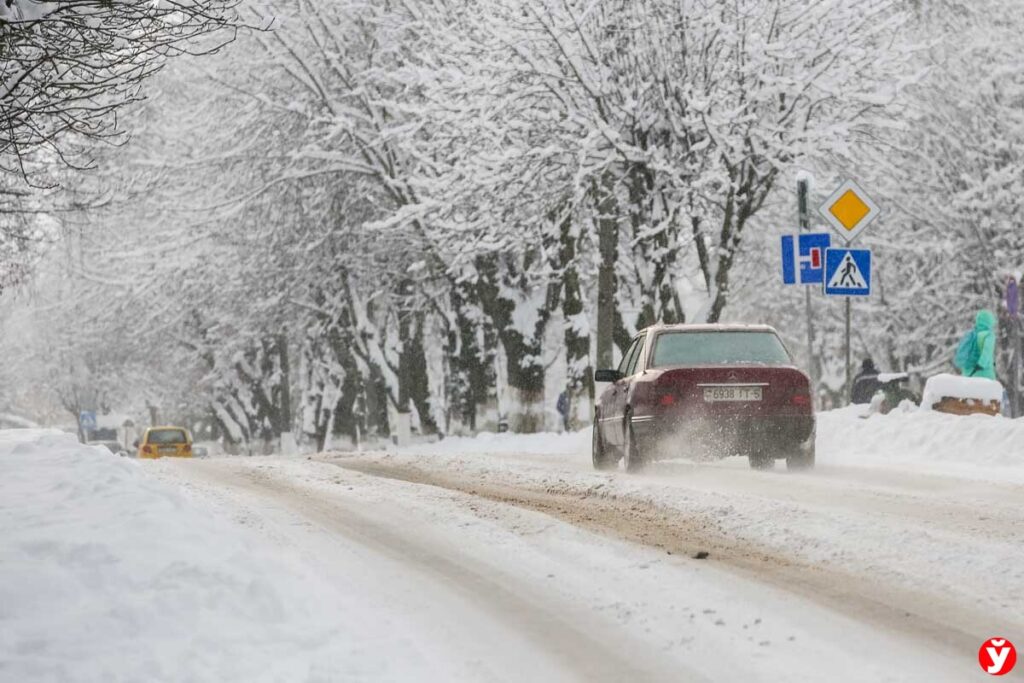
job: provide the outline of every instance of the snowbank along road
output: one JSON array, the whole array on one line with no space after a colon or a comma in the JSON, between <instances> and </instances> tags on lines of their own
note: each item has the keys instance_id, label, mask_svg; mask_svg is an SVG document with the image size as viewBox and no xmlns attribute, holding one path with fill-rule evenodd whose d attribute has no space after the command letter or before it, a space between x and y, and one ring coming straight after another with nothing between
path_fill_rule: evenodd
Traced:
<instances>
[{"instance_id":1,"label":"snowbank along road","mask_svg":"<svg viewBox=\"0 0 1024 683\"><path fill-rule=\"evenodd\" d=\"M267 643L267 630L287 623L290 639L272 655L266 648L248 648L245 668L178 669L164 661L165 680L215 680L240 680L262 680L961 681L989 679L978 665L977 648L992 635L1024 642L1024 557L1024 477L1011 456L975 462L965 445L913 450L913 444L939 428L932 417L900 416L877 421L839 414L823 418L818 470L808 474L750 471L742 461L658 464L642 477L590 471L584 435L458 440L389 453L329 454L306 458L234 458L129 464L133 475L165 490L193 515L246 549L252 558L286 558L291 568L260 583L281 608L270 620L247 620L245 639ZM966 421L959 428L977 445L1009 437L987 423ZM192 621L196 644L205 640L220 609L215 603ZM884 435L899 453L858 452L858 448ZM205 577L202 558L188 556L187 538L177 560ZM3 642L16 653L25 647L17 628ZM8 671L24 671L25 657L8 664Z\"/></svg>"}]
</instances>

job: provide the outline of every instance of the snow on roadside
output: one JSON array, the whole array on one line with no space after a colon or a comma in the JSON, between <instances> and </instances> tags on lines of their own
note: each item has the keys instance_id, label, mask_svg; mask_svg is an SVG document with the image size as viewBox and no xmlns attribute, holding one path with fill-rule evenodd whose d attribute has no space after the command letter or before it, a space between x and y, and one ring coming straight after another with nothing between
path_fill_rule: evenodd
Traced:
<instances>
[{"instance_id":1,"label":"snow on roadside","mask_svg":"<svg viewBox=\"0 0 1024 683\"><path fill-rule=\"evenodd\" d=\"M911 467L933 470L945 468L962 477L1024 480L1024 419L1015 420L984 415L957 416L928 410L896 410L887 415L876 414L864 417L864 405L820 413L818 417L817 444L819 463L849 465L895 465L907 469Z\"/></svg>"},{"instance_id":2,"label":"snow on roadside","mask_svg":"<svg viewBox=\"0 0 1024 683\"><path fill-rule=\"evenodd\" d=\"M984 415L959 416L925 410L897 410L887 415L877 414L866 416L866 406L855 406L818 413L817 440L818 464L853 466L898 466L904 469L927 469L938 474L945 470L960 476L1003 479L1009 473L1014 480L1024 480L1024 419L1014 420ZM387 450L401 454L444 456L559 456L583 463L589 458L591 433L589 428L575 432L528 434L502 433L481 433L474 437L455 437L429 443L417 443L404 448Z\"/></svg>"},{"instance_id":3,"label":"snow on roadside","mask_svg":"<svg viewBox=\"0 0 1024 683\"><path fill-rule=\"evenodd\" d=\"M986 403L990 401L1002 401L1004 397L1004 389L1001 383L995 380L979 377L968 377L944 373L929 377L926 383L921 404L923 408L929 409L946 397L952 397L962 399L972 399Z\"/></svg>"},{"instance_id":4,"label":"snow on roadside","mask_svg":"<svg viewBox=\"0 0 1024 683\"><path fill-rule=\"evenodd\" d=\"M209 513L175 487L154 480L139 462L114 456L104 449L81 446L72 435L42 430L0 431L0 614L0 679L14 681L219 681L388 680L415 678L409 659L391 652L394 625L362 597L340 594L296 561L276 556L244 527Z\"/></svg>"},{"instance_id":5,"label":"snow on roadside","mask_svg":"<svg viewBox=\"0 0 1024 683\"><path fill-rule=\"evenodd\" d=\"M483 432L471 437L449 437L438 441L417 443L398 450L427 455L489 454L506 454L565 455L589 452L591 434L589 428L575 432L522 434L507 432L503 433Z\"/></svg>"}]
</instances>

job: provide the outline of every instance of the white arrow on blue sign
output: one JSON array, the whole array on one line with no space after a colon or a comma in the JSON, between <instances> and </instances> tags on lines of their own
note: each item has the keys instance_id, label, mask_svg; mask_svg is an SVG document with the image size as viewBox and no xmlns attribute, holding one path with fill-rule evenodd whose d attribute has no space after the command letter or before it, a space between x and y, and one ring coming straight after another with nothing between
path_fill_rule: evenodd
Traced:
<instances>
[{"instance_id":1,"label":"white arrow on blue sign","mask_svg":"<svg viewBox=\"0 0 1024 683\"><path fill-rule=\"evenodd\" d=\"M824 292L828 296L869 296L871 292L871 251L867 249L835 249L829 248L825 254Z\"/></svg>"},{"instance_id":2,"label":"white arrow on blue sign","mask_svg":"<svg viewBox=\"0 0 1024 683\"><path fill-rule=\"evenodd\" d=\"M789 235L783 236L781 240L782 254L782 269L783 283L787 285L797 284L808 285L812 284L821 285L824 281L824 261L825 251L831 246L831 235L827 233L803 233L796 236Z\"/></svg>"}]
</instances>

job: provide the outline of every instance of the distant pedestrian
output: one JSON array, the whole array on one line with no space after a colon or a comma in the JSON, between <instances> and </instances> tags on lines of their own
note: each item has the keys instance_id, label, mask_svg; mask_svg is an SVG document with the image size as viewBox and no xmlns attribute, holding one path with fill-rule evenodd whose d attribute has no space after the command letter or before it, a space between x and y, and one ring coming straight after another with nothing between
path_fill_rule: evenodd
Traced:
<instances>
[{"instance_id":1,"label":"distant pedestrian","mask_svg":"<svg viewBox=\"0 0 1024 683\"><path fill-rule=\"evenodd\" d=\"M995 367L996 320L995 314L988 310L982 310L977 313L974 328L961 338L954 360L954 364L963 375L969 377L979 377L996 380Z\"/></svg>"},{"instance_id":2,"label":"distant pedestrian","mask_svg":"<svg viewBox=\"0 0 1024 683\"><path fill-rule=\"evenodd\" d=\"M569 431L570 421L570 402L568 390L561 392L557 400L556 409L561 417L564 431Z\"/></svg>"},{"instance_id":3,"label":"distant pedestrian","mask_svg":"<svg viewBox=\"0 0 1024 683\"><path fill-rule=\"evenodd\" d=\"M851 393L851 403L856 404L869 404L875 394L882 386L878 379L879 373L872 358L868 357L863 360L861 370L855 377L852 384Z\"/></svg>"}]
</instances>

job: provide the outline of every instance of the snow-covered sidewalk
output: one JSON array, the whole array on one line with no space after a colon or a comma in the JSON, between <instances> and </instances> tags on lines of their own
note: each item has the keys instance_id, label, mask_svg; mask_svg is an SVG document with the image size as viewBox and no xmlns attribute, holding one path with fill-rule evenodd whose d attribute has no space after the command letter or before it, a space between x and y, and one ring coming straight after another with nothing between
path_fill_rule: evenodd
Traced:
<instances>
[{"instance_id":1,"label":"snow-covered sidewalk","mask_svg":"<svg viewBox=\"0 0 1024 683\"><path fill-rule=\"evenodd\" d=\"M415 680L418 670L404 651L391 649L398 629L392 618L357 591L342 593L296 558L280 555L253 530L215 513L177 488L155 480L141 462L115 457L105 449L80 446L73 436L56 432L19 430L0 432L0 640L0 679L15 682L210 681Z\"/></svg>"},{"instance_id":2,"label":"snow-covered sidewalk","mask_svg":"<svg viewBox=\"0 0 1024 683\"><path fill-rule=\"evenodd\" d=\"M927 410L895 410L887 415L867 415L865 406L850 407L818 414L817 444L820 463L849 466L890 467L936 474L943 474L1001 482L1011 481L1024 483L1024 419L1011 419L981 415L958 416Z\"/></svg>"}]
</instances>

